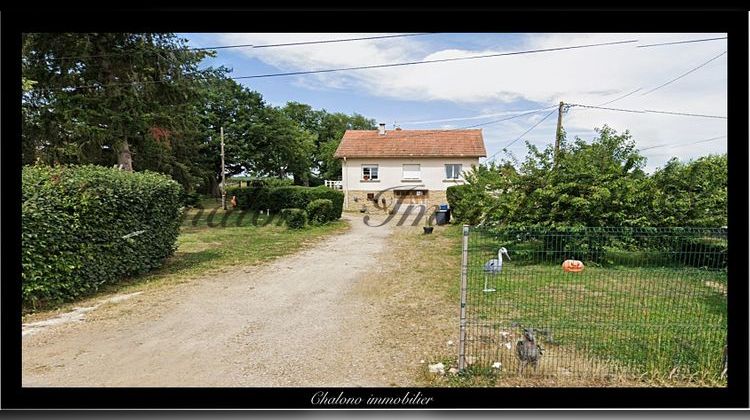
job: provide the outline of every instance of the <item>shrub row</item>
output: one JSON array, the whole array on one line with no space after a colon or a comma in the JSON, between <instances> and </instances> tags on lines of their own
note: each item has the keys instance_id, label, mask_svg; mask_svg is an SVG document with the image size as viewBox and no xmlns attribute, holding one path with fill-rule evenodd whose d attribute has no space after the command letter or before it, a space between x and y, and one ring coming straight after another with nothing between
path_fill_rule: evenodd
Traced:
<instances>
[{"instance_id":1,"label":"shrub row","mask_svg":"<svg viewBox=\"0 0 750 420\"><path fill-rule=\"evenodd\" d=\"M133 173L97 166L26 166L22 172L22 295L24 307L36 307L41 303L66 301L97 290L101 285L129 276L143 273L159 266L174 252L180 224L183 197L180 185L167 176L150 172Z\"/></svg>"},{"instance_id":2,"label":"shrub row","mask_svg":"<svg viewBox=\"0 0 750 420\"><path fill-rule=\"evenodd\" d=\"M714 270L722 270L727 268L727 246L726 231L721 229L681 228L600 229L594 228L480 228L473 229L477 238L476 245L483 253L493 255L501 245L512 251L513 264L559 263L566 259L575 259L603 266L644 267L657 267L672 266L704 268Z\"/></svg>"},{"instance_id":3,"label":"shrub row","mask_svg":"<svg viewBox=\"0 0 750 420\"><path fill-rule=\"evenodd\" d=\"M304 228L308 221L308 215L306 211L302 209L294 208L287 208L281 210L281 215L286 222L289 229L300 229Z\"/></svg>"},{"instance_id":4,"label":"shrub row","mask_svg":"<svg viewBox=\"0 0 750 420\"><path fill-rule=\"evenodd\" d=\"M335 219L333 219L334 214L333 210L333 201L329 199L317 199L312 201L306 206L306 210L309 217L310 222L314 224L324 224Z\"/></svg>"},{"instance_id":5,"label":"shrub row","mask_svg":"<svg viewBox=\"0 0 750 420\"><path fill-rule=\"evenodd\" d=\"M327 220L336 220L340 218L342 213L344 196L343 192L331 189L327 187L282 186L280 187L266 187L234 188L228 190L228 197L236 196L239 209L247 210L264 210L268 209L272 212L277 213L286 208L306 209L311 202L321 199L331 200L332 205L327 211Z\"/></svg>"},{"instance_id":6,"label":"shrub row","mask_svg":"<svg viewBox=\"0 0 750 420\"><path fill-rule=\"evenodd\" d=\"M259 188L268 188L284 186L293 186L293 180L284 178L285 179L275 178L260 178L238 177L234 177L228 180L228 185L234 184L238 181L242 183L242 186L252 187Z\"/></svg>"}]
</instances>

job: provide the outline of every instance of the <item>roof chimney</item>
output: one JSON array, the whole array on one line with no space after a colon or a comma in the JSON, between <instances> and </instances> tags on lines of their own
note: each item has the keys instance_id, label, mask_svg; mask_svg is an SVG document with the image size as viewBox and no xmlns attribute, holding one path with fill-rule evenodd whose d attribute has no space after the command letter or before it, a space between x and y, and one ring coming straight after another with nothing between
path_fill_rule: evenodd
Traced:
<instances>
[{"instance_id":1,"label":"roof chimney","mask_svg":"<svg viewBox=\"0 0 750 420\"><path fill-rule=\"evenodd\" d=\"M386 133L386 124L384 123L379 123L379 135L385 135Z\"/></svg>"}]
</instances>

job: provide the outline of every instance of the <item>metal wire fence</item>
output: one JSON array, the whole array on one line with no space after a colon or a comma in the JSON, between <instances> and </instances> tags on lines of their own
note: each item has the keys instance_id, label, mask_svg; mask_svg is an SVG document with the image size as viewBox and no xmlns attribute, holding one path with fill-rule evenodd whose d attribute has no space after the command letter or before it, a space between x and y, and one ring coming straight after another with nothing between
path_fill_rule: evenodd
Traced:
<instances>
[{"instance_id":1,"label":"metal wire fence","mask_svg":"<svg viewBox=\"0 0 750 420\"><path fill-rule=\"evenodd\" d=\"M465 226L463 243L461 333L459 345L459 369L490 369L501 374L583 377L615 375L693 380L723 380L727 323L727 229L676 228L491 229Z\"/></svg>"}]
</instances>

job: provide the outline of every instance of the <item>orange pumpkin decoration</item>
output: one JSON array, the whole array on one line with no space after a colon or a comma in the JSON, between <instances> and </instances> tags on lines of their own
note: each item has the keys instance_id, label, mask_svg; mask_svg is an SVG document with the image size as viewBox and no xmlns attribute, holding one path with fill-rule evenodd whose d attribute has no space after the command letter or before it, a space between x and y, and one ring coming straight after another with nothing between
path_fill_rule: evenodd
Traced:
<instances>
[{"instance_id":1,"label":"orange pumpkin decoration","mask_svg":"<svg viewBox=\"0 0 750 420\"><path fill-rule=\"evenodd\" d=\"M581 261L577 260L567 260L562 263L562 267L565 272L579 272L583 271L584 267L584 265Z\"/></svg>"}]
</instances>

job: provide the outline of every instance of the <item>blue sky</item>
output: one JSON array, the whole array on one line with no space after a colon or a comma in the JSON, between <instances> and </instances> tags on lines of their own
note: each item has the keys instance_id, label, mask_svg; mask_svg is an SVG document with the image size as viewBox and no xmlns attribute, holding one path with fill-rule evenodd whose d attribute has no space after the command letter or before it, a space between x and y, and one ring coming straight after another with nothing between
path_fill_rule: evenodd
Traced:
<instances>
[{"instance_id":1,"label":"blue sky","mask_svg":"<svg viewBox=\"0 0 750 420\"><path fill-rule=\"evenodd\" d=\"M448 33L409 37L272 48L221 49L206 65L223 65L234 70L230 76L237 76L449 58L637 39L635 43L571 50L389 68L245 80L239 82L263 95L266 101L274 105L295 101L333 112L358 113L393 126L416 129L458 128L494 121L521 111L548 107L561 101L595 105L603 103L640 88L639 92L607 106L629 109L663 110L715 115L727 115L726 54L674 82L647 95L643 93L689 71L726 50L726 40L643 48L637 45L726 36L726 34L467 34ZM687 144L726 134L726 120L575 108L565 115L564 124L569 138L576 136L589 140L594 134L594 128L607 124L619 131L629 130L640 148L669 144L642 152L648 158L647 171L662 165L672 156L685 159L726 151L726 138L692 145ZM195 47L240 44L261 44L341 39L392 34L288 33L179 34ZM548 114L541 112L482 127L489 155L495 154ZM554 113L507 150L522 159L526 152L525 139L540 147L553 141L557 117Z\"/></svg>"}]
</instances>

